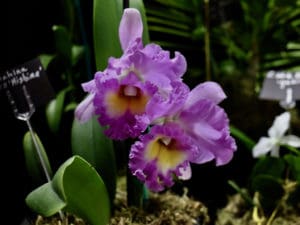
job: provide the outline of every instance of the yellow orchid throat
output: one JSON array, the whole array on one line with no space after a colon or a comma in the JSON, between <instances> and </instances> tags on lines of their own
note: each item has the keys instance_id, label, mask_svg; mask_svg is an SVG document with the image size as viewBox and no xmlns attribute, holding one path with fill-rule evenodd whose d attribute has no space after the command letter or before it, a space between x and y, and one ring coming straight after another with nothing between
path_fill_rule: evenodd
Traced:
<instances>
[{"instance_id":1,"label":"yellow orchid throat","mask_svg":"<svg viewBox=\"0 0 300 225\"><path fill-rule=\"evenodd\" d=\"M112 116L112 117L116 117L121 116L128 111L129 111L133 114L141 114L145 112L145 108L147 103L149 99L150 98L146 95L137 87L126 85L121 85L118 92L109 92L106 96L105 101L107 108L108 114Z\"/></svg>"},{"instance_id":2,"label":"yellow orchid throat","mask_svg":"<svg viewBox=\"0 0 300 225\"><path fill-rule=\"evenodd\" d=\"M168 137L165 137L161 136L149 142L146 148L145 155L146 160L148 161L157 160L157 165L160 170L164 173L171 169L175 169L178 165L182 163L186 160L187 156L184 151L178 149L177 145L175 140Z\"/></svg>"}]
</instances>

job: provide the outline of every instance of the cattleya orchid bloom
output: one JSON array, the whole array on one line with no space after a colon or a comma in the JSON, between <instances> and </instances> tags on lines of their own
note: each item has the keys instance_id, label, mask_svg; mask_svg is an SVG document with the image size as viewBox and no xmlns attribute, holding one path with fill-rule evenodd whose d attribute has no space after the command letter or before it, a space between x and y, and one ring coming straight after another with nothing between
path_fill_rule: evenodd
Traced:
<instances>
[{"instance_id":1,"label":"cattleya orchid bloom","mask_svg":"<svg viewBox=\"0 0 300 225\"><path fill-rule=\"evenodd\" d=\"M183 55L176 51L174 58L170 58L170 53L161 49L161 47L155 44L149 44L143 47L142 38L143 26L141 17L139 11L133 8L127 8L124 11L119 28L119 36L123 54L120 58L110 58L106 69L95 74L94 79L82 85L83 89L90 94L76 109L75 114L78 119L83 122L89 120L93 114L99 115L98 119L101 125L109 127L105 132L110 138L122 140L128 138L134 138L138 136L146 129L150 122L146 112L146 107L149 103L155 107L155 102L152 101L154 95L160 95L167 97L172 90L172 82L179 81L186 70L186 61Z\"/></svg>"},{"instance_id":2,"label":"cattleya orchid bloom","mask_svg":"<svg viewBox=\"0 0 300 225\"><path fill-rule=\"evenodd\" d=\"M84 123L96 114L101 125L107 127L105 134L109 137L116 140L123 140L127 138L133 138L138 140L131 146L129 157L129 170L152 191L161 191L174 184L174 176L185 180L191 178L191 163L200 164L215 160L217 166L226 164L231 160L236 149L236 144L229 131L229 121L225 112L218 104L227 97L220 86L214 82L205 82L197 86L192 90L182 81L182 77L186 70L187 63L183 55L178 52L174 53L174 58L170 58L170 53L164 50L158 45L151 43L143 46L142 39L143 26L139 10L128 8L124 10L119 29L119 36L123 53L120 58L109 57L107 69L96 73L93 80L82 84L83 89L90 94L78 105L75 111L75 117Z\"/></svg>"},{"instance_id":3,"label":"cattleya orchid bloom","mask_svg":"<svg viewBox=\"0 0 300 225\"><path fill-rule=\"evenodd\" d=\"M265 155L270 152L270 155L274 157L279 157L279 153L280 145L288 145L294 147L300 147L300 138L294 135L288 135L284 136L284 134L288 131L290 124L290 120L291 116L289 112L285 112L280 115L276 117L272 125L268 131L268 136L270 137L261 137L258 142L253 148L253 157L259 157Z\"/></svg>"},{"instance_id":4,"label":"cattleya orchid bloom","mask_svg":"<svg viewBox=\"0 0 300 225\"><path fill-rule=\"evenodd\" d=\"M137 176L140 180L144 181L148 188L155 191L161 191L166 187L173 186L173 174L182 179L189 179L191 175L190 163L201 164L215 159L217 165L223 165L229 162L233 158L233 153L236 149L236 144L229 132L229 121L226 114L222 108L216 105L226 97L220 86L214 82L206 82L199 85L190 92L187 86L183 84L177 86L169 100L165 101L156 99L160 106L158 111L149 106L148 112L154 119L150 132L140 137L140 141L136 142L132 147L130 157L129 166L133 174Z\"/></svg>"}]
</instances>

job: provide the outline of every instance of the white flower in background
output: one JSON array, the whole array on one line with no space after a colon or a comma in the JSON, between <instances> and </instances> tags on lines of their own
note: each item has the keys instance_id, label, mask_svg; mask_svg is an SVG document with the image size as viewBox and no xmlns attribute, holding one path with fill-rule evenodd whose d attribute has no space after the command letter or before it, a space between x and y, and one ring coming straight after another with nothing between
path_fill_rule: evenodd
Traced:
<instances>
[{"instance_id":1,"label":"white flower in background","mask_svg":"<svg viewBox=\"0 0 300 225\"><path fill-rule=\"evenodd\" d=\"M300 138L294 135L288 135L284 136L284 135L287 131L289 129L291 116L289 112L285 112L280 115L276 117L272 125L268 131L268 136L270 137L261 137L258 142L253 148L253 157L257 157L265 155L266 155L269 151L271 156L278 157L279 155L279 151L280 145L288 145L294 147L300 147Z\"/></svg>"}]
</instances>

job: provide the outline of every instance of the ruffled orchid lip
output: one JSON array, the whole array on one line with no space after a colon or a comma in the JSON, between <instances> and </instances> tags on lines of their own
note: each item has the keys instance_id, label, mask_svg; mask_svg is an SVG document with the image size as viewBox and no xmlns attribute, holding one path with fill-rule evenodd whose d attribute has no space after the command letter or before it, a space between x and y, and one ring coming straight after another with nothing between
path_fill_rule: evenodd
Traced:
<instances>
[{"instance_id":1,"label":"ruffled orchid lip","mask_svg":"<svg viewBox=\"0 0 300 225\"><path fill-rule=\"evenodd\" d=\"M145 182L148 187L152 190L157 191L163 190L165 186L166 188L173 184L174 176L185 179L189 179L191 176L191 171L189 167L189 161L193 154L193 149L188 137L186 137L182 129L175 124L170 124L162 126L155 126L151 128L149 133L141 137L141 141L136 142L131 149L129 166L133 174L137 175L139 179Z\"/></svg>"}]
</instances>

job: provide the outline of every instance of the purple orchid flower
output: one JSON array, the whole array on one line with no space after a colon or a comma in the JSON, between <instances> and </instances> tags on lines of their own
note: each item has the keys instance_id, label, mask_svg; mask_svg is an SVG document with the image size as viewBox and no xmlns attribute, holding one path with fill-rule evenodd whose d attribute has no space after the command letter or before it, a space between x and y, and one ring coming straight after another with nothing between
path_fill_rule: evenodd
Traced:
<instances>
[{"instance_id":1,"label":"purple orchid flower","mask_svg":"<svg viewBox=\"0 0 300 225\"><path fill-rule=\"evenodd\" d=\"M206 82L199 85L190 92L187 86L182 83L173 84L174 89L168 100L156 97L156 102L159 106L159 110L153 108L151 104L148 105L147 112L150 115L152 126L149 133L141 136L139 141L135 143L132 147L130 155L129 167L134 175L144 182L152 191L161 191L166 187L170 187L173 183L173 174L182 179L189 179L191 175L190 163L202 164L212 160L216 160L216 165L223 165L227 163L232 159L236 146L235 140L230 136L229 127L229 120L224 110L218 105L226 96L220 86L214 82Z\"/></svg>"},{"instance_id":2,"label":"purple orchid flower","mask_svg":"<svg viewBox=\"0 0 300 225\"><path fill-rule=\"evenodd\" d=\"M83 84L83 89L89 93L88 97L76 108L75 115L80 121L84 122L91 118L94 114L99 115L98 119L101 125L109 127L105 132L110 138L121 140L128 138L136 138L146 129L150 122L146 110L148 104L155 106L153 99L153 95L160 95L166 98L173 89L172 83L175 81L181 81L181 76L185 73L187 64L183 55L176 51L174 58L170 58L170 53L164 50L159 46L155 44L150 44L143 46L142 39L143 25L139 11L133 8L127 8L124 11L119 28L119 36L123 54L120 58L111 57L105 70L96 73L93 80Z\"/></svg>"}]
</instances>

